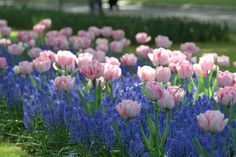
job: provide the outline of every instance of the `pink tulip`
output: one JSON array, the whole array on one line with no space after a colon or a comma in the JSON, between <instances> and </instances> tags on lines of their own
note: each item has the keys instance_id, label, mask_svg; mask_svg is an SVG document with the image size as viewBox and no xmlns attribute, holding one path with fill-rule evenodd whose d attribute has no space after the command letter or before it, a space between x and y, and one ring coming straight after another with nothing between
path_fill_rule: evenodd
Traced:
<instances>
[{"instance_id":1,"label":"pink tulip","mask_svg":"<svg viewBox=\"0 0 236 157\"><path fill-rule=\"evenodd\" d=\"M164 90L164 92L163 96L159 99L158 103L159 103L161 109L165 110L169 110L173 108L175 105L175 103L174 96L171 94L166 90Z\"/></svg>"},{"instance_id":2,"label":"pink tulip","mask_svg":"<svg viewBox=\"0 0 236 157\"><path fill-rule=\"evenodd\" d=\"M219 102L223 105L227 106L231 106L236 104L236 88L234 87L227 86L223 88L220 88L216 93L218 102Z\"/></svg>"},{"instance_id":3,"label":"pink tulip","mask_svg":"<svg viewBox=\"0 0 236 157\"><path fill-rule=\"evenodd\" d=\"M33 60L33 65L37 72L38 71L39 73L43 73L47 71L51 68L51 60L49 58L42 56L39 57Z\"/></svg>"},{"instance_id":4,"label":"pink tulip","mask_svg":"<svg viewBox=\"0 0 236 157\"><path fill-rule=\"evenodd\" d=\"M217 76L218 82L219 87L232 86L234 83L234 78L235 78L234 74L228 71L223 72L219 71L221 72L218 72Z\"/></svg>"},{"instance_id":5,"label":"pink tulip","mask_svg":"<svg viewBox=\"0 0 236 157\"><path fill-rule=\"evenodd\" d=\"M179 51L173 51L170 56L169 64L169 68L170 67L172 72L177 72L177 68L182 62L186 61L186 56L182 53Z\"/></svg>"},{"instance_id":6,"label":"pink tulip","mask_svg":"<svg viewBox=\"0 0 236 157\"><path fill-rule=\"evenodd\" d=\"M0 28L7 26L7 21L2 19L0 19Z\"/></svg>"},{"instance_id":7,"label":"pink tulip","mask_svg":"<svg viewBox=\"0 0 236 157\"><path fill-rule=\"evenodd\" d=\"M104 38L97 38L95 42L96 42L96 45L102 45L100 44L104 45L102 44L108 45L108 40Z\"/></svg>"},{"instance_id":8,"label":"pink tulip","mask_svg":"<svg viewBox=\"0 0 236 157\"><path fill-rule=\"evenodd\" d=\"M7 61L5 57L0 57L0 69L6 69L8 65Z\"/></svg>"},{"instance_id":9,"label":"pink tulip","mask_svg":"<svg viewBox=\"0 0 236 157\"><path fill-rule=\"evenodd\" d=\"M67 37L71 36L73 31L71 27L64 27L66 28L62 28L59 32L60 34Z\"/></svg>"},{"instance_id":10,"label":"pink tulip","mask_svg":"<svg viewBox=\"0 0 236 157\"><path fill-rule=\"evenodd\" d=\"M204 113L201 113L198 115L197 116L198 123L200 126L204 131L208 131L213 133L217 132L221 132L224 129L228 122L228 119L224 119L224 113L223 115L220 111L216 110L208 110Z\"/></svg>"},{"instance_id":11,"label":"pink tulip","mask_svg":"<svg viewBox=\"0 0 236 157\"><path fill-rule=\"evenodd\" d=\"M111 52L116 53L121 53L123 51L124 45L121 41L112 41L110 44L110 48Z\"/></svg>"},{"instance_id":12,"label":"pink tulip","mask_svg":"<svg viewBox=\"0 0 236 157\"><path fill-rule=\"evenodd\" d=\"M40 34L45 32L46 28L45 25L41 24L37 24L33 26L33 31L34 31Z\"/></svg>"},{"instance_id":13,"label":"pink tulip","mask_svg":"<svg viewBox=\"0 0 236 157\"><path fill-rule=\"evenodd\" d=\"M144 58L148 58L148 54L151 53L152 53L153 50L148 46L142 45L140 45L140 46L136 48L136 52L140 57Z\"/></svg>"},{"instance_id":14,"label":"pink tulip","mask_svg":"<svg viewBox=\"0 0 236 157\"><path fill-rule=\"evenodd\" d=\"M39 23L39 24L43 25L47 28L51 27L52 21L51 19L47 18L46 19L42 19Z\"/></svg>"},{"instance_id":15,"label":"pink tulip","mask_svg":"<svg viewBox=\"0 0 236 157\"><path fill-rule=\"evenodd\" d=\"M96 49L99 50L106 52L108 52L109 48L110 47L106 44L100 44L96 46Z\"/></svg>"},{"instance_id":16,"label":"pink tulip","mask_svg":"<svg viewBox=\"0 0 236 157\"><path fill-rule=\"evenodd\" d=\"M52 63L55 62L56 58L56 54L53 52L49 50L45 50L40 53L40 58L42 56L46 57L50 59Z\"/></svg>"},{"instance_id":17,"label":"pink tulip","mask_svg":"<svg viewBox=\"0 0 236 157\"><path fill-rule=\"evenodd\" d=\"M57 88L62 89L69 92L70 91L72 90L75 80L76 79L70 76L59 76L57 77L56 77L55 81L54 81Z\"/></svg>"},{"instance_id":18,"label":"pink tulip","mask_svg":"<svg viewBox=\"0 0 236 157\"><path fill-rule=\"evenodd\" d=\"M230 58L228 56L222 55L223 56L218 56L217 63L218 61L219 66L226 67L228 67L230 64Z\"/></svg>"},{"instance_id":19,"label":"pink tulip","mask_svg":"<svg viewBox=\"0 0 236 157\"><path fill-rule=\"evenodd\" d=\"M175 103L178 103L182 101L185 95L185 93L184 89L181 88L177 86L169 86L167 89L169 93L173 96L174 96Z\"/></svg>"},{"instance_id":20,"label":"pink tulip","mask_svg":"<svg viewBox=\"0 0 236 157\"><path fill-rule=\"evenodd\" d=\"M135 37L137 42L137 43L142 44L149 42L151 40L151 36L148 36L148 34L144 32L140 32L142 33L137 33Z\"/></svg>"},{"instance_id":21,"label":"pink tulip","mask_svg":"<svg viewBox=\"0 0 236 157\"><path fill-rule=\"evenodd\" d=\"M154 101L159 100L162 96L163 98L164 93L164 89L158 82L152 81L148 81L146 85L144 91L146 95L150 100Z\"/></svg>"},{"instance_id":22,"label":"pink tulip","mask_svg":"<svg viewBox=\"0 0 236 157\"><path fill-rule=\"evenodd\" d=\"M117 58L113 57L105 57L105 62L110 64L120 66L121 64Z\"/></svg>"},{"instance_id":23,"label":"pink tulip","mask_svg":"<svg viewBox=\"0 0 236 157\"><path fill-rule=\"evenodd\" d=\"M85 49L90 47L91 43L91 39L90 39L86 37L78 37L77 40L77 47L75 48L79 49L77 48L81 49L79 48Z\"/></svg>"},{"instance_id":24,"label":"pink tulip","mask_svg":"<svg viewBox=\"0 0 236 157\"><path fill-rule=\"evenodd\" d=\"M61 50L67 50L69 47L69 42L66 37L67 36L59 36L56 38L55 45L52 45L56 48L54 49Z\"/></svg>"},{"instance_id":25,"label":"pink tulip","mask_svg":"<svg viewBox=\"0 0 236 157\"><path fill-rule=\"evenodd\" d=\"M18 32L18 33L17 37L19 41L26 42L30 41L31 39L35 39L34 40L38 37L38 33L33 31L22 31Z\"/></svg>"},{"instance_id":26,"label":"pink tulip","mask_svg":"<svg viewBox=\"0 0 236 157\"><path fill-rule=\"evenodd\" d=\"M207 72L213 69L214 67L214 58L211 56L202 56L204 57L200 57L199 62L199 63L201 66L202 70L207 71Z\"/></svg>"},{"instance_id":27,"label":"pink tulip","mask_svg":"<svg viewBox=\"0 0 236 157\"><path fill-rule=\"evenodd\" d=\"M234 60L233 65L236 69L236 61L235 62Z\"/></svg>"},{"instance_id":28,"label":"pink tulip","mask_svg":"<svg viewBox=\"0 0 236 157\"><path fill-rule=\"evenodd\" d=\"M87 64L85 64L81 65L80 70L80 72L88 78L90 79L97 78L101 77L103 74L103 65L96 60L92 60L92 61L87 62Z\"/></svg>"},{"instance_id":29,"label":"pink tulip","mask_svg":"<svg viewBox=\"0 0 236 157\"><path fill-rule=\"evenodd\" d=\"M170 40L169 39L167 36L158 35L155 39L156 46L159 47L166 48L170 48L172 45L172 41Z\"/></svg>"},{"instance_id":30,"label":"pink tulip","mask_svg":"<svg viewBox=\"0 0 236 157\"><path fill-rule=\"evenodd\" d=\"M56 61L59 65L63 66L67 65L71 65L75 63L76 59L76 57L72 52L68 51L58 51L56 57Z\"/></svg>"},{"instance_id":31,"label":"pink tulip","mask_svg":"<svg viewBox=\"0 0 236 157\"><path fill-rule=\"evenodd\" d=\"M177 68L177 72L180 78L188 78L192 76L193 74L193 68L191 63L187 61L185 61L181 63Z\"/></svg>"},{"instance_id":32,"label":"pink tulip","mask_svg":"<svg viewBox=\"0 0 236 157\"><path fill-rule=\"evenodd\" d=\"M123 30L119 29L118 30L114 30L112 33L112 36L114 40L120 40L124 38L125 34L125 32Z\"/></svg>"},{"instance_id":33,"label":"pink tulip","mask_svg":"<svg viewBox=\"0 0 236 157\"><path fill-rule=\"evenodd\" d=\"M94 51L93 55L93 59L95 59L99 61L100 62L105 62L106 52L99 50L95 50L97 51Z\"/></svg>"},{"instance_id":34,"label":"pink tulip","mask_svg":"<svg viewBox=\"0 0 236 157\"><path fill-rule=\"evenodd\" d=\"M156 74L156 70L149 66L145 66L141 67L138 67L137 75L138 75L140 81L144 82L145 81L151 81L155 80Z\"/></svg>"},{"instance_id":35,"label":"pink tulip","mask_svg":"<svg viewBox=\"0 0 236 157\"><path fill-rule=\"evenodd\" d=\"M158 82L161 82L166 83L170 81L171 77L171 72L170 68L166 67L159 66L161 67L157 67L156 72L156 78Z\"/></svg>"},{"instance_id":36,"label":"pink tulip","mask_svg":"<svg viewBox=\"0 0 236 157\"><path fill-rule=\"evenodd\" d=\"M106 26L102 28L101 27L100 32L103 37L110 37L112 34L112 27Z\"/></svg>"},{"instance_id":37,"label":"pink tulip","mask_svg":"<svg viewBox=\"0 0 236 157\"><path fill-rule=\"evenodd\" d=\"M29 57L34 59L35 58L39 57L41 52L43 51L39 48L33 48L35 47L31 48L28 52Z\"/></svg>"},{"instance_id":38,"label":"pink tulip","mask_svg":"<svg viewBox=\"0 0 236 157\"><path fill-rule=\"evenodd\" d=\"M125 48L130 46L131 42L129 39L125 38L121 39L121 41Z\"/></svg>"},{"instance_id":39,"label":"pink tulip","mask_svg":"<svg viewBox=\"0 0 236 157\"><path fill-rule=\"evenodd\" d=\"M0 39L0 46L5 46L3 47L10 45L11 44L11 40L5 38L1 38L3 39Z\"/></svg>"},{"instance_id":40,"label":"pink tulip","mask_svg":"<svg viewBox=\"0 0 236 157\"><path fill-rule=\"evenodd\" d=\"M96 35L94 36L99 36L100 34L100 29L98 27L94 26L90 26L88 29L88 31L92 32Z\"/></svg>"},{"instance_id":41,"label":"pink tulip","mask_svg":"<svg viewBox=\"0 0 236 157\"><path fill-rule=\"evenodd\" d=\"M199 47L197 47L197 45L195 43L191 42L187 42L183 44L181 44L181 48L180 48L182 52L185 52L195 54L200 51Z\"/></svg>"},{"instance_id":42,"label":"pink tulip","mask_svg":"<svg viewBox=\"0 0 236 157\"><path fill-rule=\"evenodd\" d=\"M87 52L83 53L80 53L78 56L78 67L80 67L84 65L89 64L93 59L93 55Z\"/></svg>"},{"instance_id":43,"label":"pink tulip","mask_svg":"<svg viewBox=\"0 0 236 157\"><path fill-rule=\"evenodd\" d=\"M202 68L200 64L193 64L193 70L196 76L208 77L206 76L208 75L207 71L202 70Z\"/></svg>"},{"instance_id":44,"label":"pink tulip","mask_svg":"<svg viewBox=\"0 0 236 157\"><path fill-rule=\"evenodd\" d=\"M1 28L0 29L1 33L3 37L8 37L9 36L11 32L11 28L6 26Z\"/></svg>"},{"instance_id":45,"label":"pink tulip","mask_svg":"<svg viewBox=\"0 0 236 157\"><path fill-rule=\"evenodd\" d=\"M8 51L11 55L18 56L22 55L24 51L24 46L23 48L22 44L13 44L8 46Z\"/></svg>"},{"instance_id":46,"label":"pink tulip","mask_svg":"<svg viewBox=\"0 0 236 157\"><path fill-rule=\"evenodd\" d=\"M113 81L117 79L121 76L122 73L120 67L116 65L113 65L108 63L104 63L104 69L103 76L105 80Z\"/></svg>"},{"instance_id":47,"label":"pink tulip","mask_svg":"<svg viewBox=\"0 0 236 157\"><path fill-rule=\"evenodd\" d=\"M32 62L26 61L21 61L21 63L20 61L18 65L19 67L21 75L22 74L28 74L32 73L33 69L33 65Z\"/></svg>"},{"instance_id":48,"label":"pink tulip","mask_svg":"<svg viewBox=\"0 0 236 157\"><path fill-rule=\"evenodd\" d=\"M137 61L137 57L133 54L127 54L127 53L123 55L120 59L121 63L126 66L132 66L136 65Z\"/></svg>"},{"instance_id":49,"label":"pink tulip","mask_svg":"<svg viewBox=\"0 0 236 157\"><path fill-rule=\"evenodd\" d=\"M154 66L160 65L164 65L162 66L169 64L170 56L171 51L169 50L164 49L162 48L158 48L160 49L155 49L154 48L153 53L149 53L148 56Z\"/></svg>"},{"instance_id":50,"label":"pink tulip","mask_svg":"<svg viewBox=\"0 0 236 157\"><path fill-rule=\"evenodd\" d=\"M128 118L132 118L137 116L138 115L139 115L141 108L141 104L138 103L138 102L131 100L122 100L122 102L120 102L117 106L116 104L116 108L120 116L125 119Z\"/></svg>"}]
</instances>

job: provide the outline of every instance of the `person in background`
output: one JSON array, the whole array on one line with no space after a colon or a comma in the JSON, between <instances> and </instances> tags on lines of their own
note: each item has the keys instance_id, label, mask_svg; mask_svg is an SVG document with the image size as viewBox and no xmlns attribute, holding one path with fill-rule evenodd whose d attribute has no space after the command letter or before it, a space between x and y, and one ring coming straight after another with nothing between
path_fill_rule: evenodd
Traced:
<instances>
[{"instance_id":1,"label":"person in background","mask_svg":"<svg viewBox=\"0 0 236 157\"><path fill-rule=\"evenodd\" d=\"M92 13L94 13L95 9L98 9L99 13L103 13L102 4L102 0L89 0L89 5L91 14Z\"/></svg>"},{"instance_id":2,"label":"person in background","mask_svg":"<svg viewBox=\"0 0 236 157\"><path fill-rule=\"evenodd\" d=\"M109 0L109 2L108 2L110 7L110 11L111 9L112 11L115 6L117 10L119 10L118 1L119 0Z\"/></svg>"}]
</instances>

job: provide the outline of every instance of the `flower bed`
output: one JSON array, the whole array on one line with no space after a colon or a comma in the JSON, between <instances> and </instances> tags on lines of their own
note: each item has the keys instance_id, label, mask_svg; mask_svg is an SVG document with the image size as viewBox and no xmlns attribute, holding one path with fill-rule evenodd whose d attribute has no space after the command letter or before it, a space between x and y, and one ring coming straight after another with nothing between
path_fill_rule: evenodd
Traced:
<instances>
[{"instance_id":1,"label":"flower bed","mask_svg":"<svg viewBox=\"0 0 236 157\"><path fill-rule=\"evenodd\" d=\"M205 54L196 62L195 54L201 50L195 43L188 42L181 45L181 51L175 51L169 50L173 42L168 37L159 35L155 38L156 48L152 48L146 45L152 38L144 32L136 34L135 39L140 45L137 49L136 54L122 54L130 44L130 40L125 37L125 33L122 29L114 30L110 27L90 27L86 30L80 30L77 35L72 35L72 29L67 27L60 30L48 31L51 25L51 19L45 19L34 25L33 31L23 31L18 33L18 43L12 43L7 38L10 31L6 21L0 19L0 29L4 38L1 39L0 60L1 74L0 95L6 103L8 109L16 109L23 114L23 123L29 134L40 142L37 147L43 147L49 156L57 156L49 149L53 149L42 137L47 138L55 147L59 143L64 143L64 147L55 154L60 155L80 156L81 150L76 147L83 145L94 156L181 156L232 156L236 153L235 148L235 105L236 101L235 74L227 71L223 72L219 71L219 67L228 66L230 62L228 56L218 56L212 53ZM38 148L32 151L37 154Z\"/></svg>"}]
</instances>

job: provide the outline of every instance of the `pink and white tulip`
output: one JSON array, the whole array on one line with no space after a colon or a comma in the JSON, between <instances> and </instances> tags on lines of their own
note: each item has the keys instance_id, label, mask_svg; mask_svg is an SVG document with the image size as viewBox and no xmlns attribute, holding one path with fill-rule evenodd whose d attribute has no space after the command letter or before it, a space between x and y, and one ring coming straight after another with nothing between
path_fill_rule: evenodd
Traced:
<instances>
[{"instance_id":1,"label":"pink and white tulip","mask_svg":"<svg viewBox=\"0 0 236 157\"><path fill-rule=\"evenodd\" d=\"M176 104L182 101L185 95L185 93L184 89L180 88L182 87L174 86L169 86L167 89L169 93L173 96L174 96L174 99Z\"/></svg>"},{"instance_id":2,"label":"pink and white tulip","mask_svg":"<svg viewBox=\"0 0 236 157\"><path fill-rule=\"evenodd\" d=\"M234 87L227 86L223 88L220 88L216 93L218 102L225 106L229 106L236 105L236 88Z\"/></svg>"},{"instance_id":3,"label":"pink and white tulip","mask_svg":"<svg viewBox=\"0 0 236 157\"><path fill-rule=\"evenodd\" d=\"M75 80L76 79L70 76L59 76L57 77L56 77L55 81L54 81L57 88L62 89L68 92L72 90Z\"/></svg>"},{"instance_id":4,"label":"pink and white tulip","mask_svg":"<svg viewBox=\"0 0 236 157\"><path fill-rule=\"evenodd\" d=\"M0 69L6 69L8 65L7 61L5 57L0 57Z\"/></svg>"},{"instance_id":5,"label":"pink and white tulip","mask_svg":"<svg viewBox=\"0 0 236 157\"><path fill-rule=\"evenodd\" d=\"M137 33L135 37L137 42L137 43L142 44L148 43L151 39L151 35L150 37L147 33L143 32L139 32L141 33Z\"/></svg>"},{"instance_id":6,"label":"pink and white tulip","mask_svg":"<svg viewBox=\"0 0 236 157\"><path fill-rule=\"evenodd\" d=\"M24 49L23 45L19 43L20 44L13 44L8 46L8 51L11 55L15 56L19 56L23 54L24 50Z\"/></svg>"},{"instance_id":7,"label":"pink and white tulip","mask_svg":"<svg viewBox=\"0 0 236 157\"><path fill-rule=\"evenodd\" d=\"M154 48L153 53L149 53L148 56L154 66L156 66L160 65L164 66L169 64L170 56L171 51L166 49L160 48L159 49L155 49Z\"/></svg>"},{"instance_id":8,"label":"pink and white tulip","mask_svg":"<svg viewBox=\"0 0 236 157\"><path fill-rule=\"evenodd\" d=\"M219 66L224 67L228 67L230 64L230 58L228 56L222 55L223 56L218 56L217 61L219 65Z\"/></svg>"},{"instance_id":9,"label":"pink and white tulip","mask_svg":"<svg viewBox=\"0 0 236 157\"><path fill-rule=\"evenodd\" d=\"M232 86L233 86L234 82L234 78L235 78L234 74L228 71L221 72L221 71L217 73L217 75L218 83L219 87Z\"/></svg>"},{"instance_id":10,"label":"pink and white tulip","mask_svg":"<svg viewBox=\"0 0 236 157\"><path fill-rule=\"evenodd\" d=\"M166 83L170 81L171 77L171 69L167 67L165 67L159 66L161 67L157 67L156 72L156 80L159 82Z\"/></svg>"},{"instance_id":11,"label":"pink and white tulip","mask_svg":"<svg viewBox=\"0 0 236 157\"><path fill-rule=\"evenodd\" d=\"M32 73L33 69L33 65L32 62L26 61L21 61L21 63L20 61L18 65L19 67L21 75L22 74L28 74Z\"/></svg>"},{"instance_id":12,"label":"pink and white tulip","mask_svg":"<svg viewBox=\"0 0 236 157\"><path fill-rule=\"evenodd\" d=\"M33 60L33 65L37 72L42 73L43 73L47 71L51 68L51 60L47 57L41 56Z\"/></svg>"},{"instance_id":13,"label":"pink and white tulip","mask_svg":"<svg viewBox=\"0 0 236 157\"><path fill-rule=\"evenodd\" d=\"M140 46L136 48L136 52L138 55L139 56L143 58L148 58L148 54L153 52L153 50L148 46L144 45L140 45Z\"/></svg>"},{"instance_id":14,"label":"pink and white tulip","mask_svg":"<svg viewBox=\"0 0 236 157\"><path fill-rule=\"evenodd\" d=\"M155 39L156 46L159 47L166 48L170 48L171 47L173 42L166 36L160 35L158 35Z\"/></svg>"},{"instance_id":15,"label":"pink and white tulip","mask_svg":"<svg viewBox=\"0 0 236 157\"><path fill-rule=\"evenodd\" d=\"M137 64L137 57L133 54L124 54L120 59L121 63L126 66L131 67L129 66L133 66Z\"/></svg>"},{"instance_id":16,"label":"pink and white tulip","mask_svg":"<svg viewBox=\"0 0 236 157\"><path fill-rule=\"evenodd\" d=\"M104 79L109 81L113 81L119 78L121 75L122 74L121 69L119 66L110 64L109 63L105 63L103 64L104 68L103 75Z\"/></svg>"},{"instance_id":17,"label":"pink and white tulip","mask_svg":"<svg viewBox=\"0 0 236 157\"><path fill-rule=\"evenodd\" d=\"M157 83L159 82L152 81L151 81L147 82L147 83L144 90L145 94L147 97L149 99L153 101L154 101L158 100L162 98L164 94L164 89L161 84Z\"/></svg>"},{"instance_id":18,"label":"pink and white tulip","mask_svg":"<svg viewBox=\"0 0 236 157\"><path fill-rule=\"evenodd\" d=\"M158 102L161 109L166 110L171 110L175 105L175 103L174 96L171 94L166 90L164 90L164 93L162 97L160 98Z\"/></svg>"},{"instance_id":19,"label":"pink and white tulip","mask_svg":"<svg viewBox=\"0 0 236 157\"><path fill-rule=\"evenodd\" d=\"M156 70L153 68L149 66L144 66L142 67L138 67L137 74L139 78L139 80L143 82L147 81L151 81L155 80L156 74Z\"/></svg>"},{"instance_id":20,"label":"pink and white tulip","mask_svg":"<svg viewBox=\"0 0 236 157\"><path fill-rule=\"evenodd\" d=\"M208 131L212 133L219 132L220 132L224 129L228 122L228 119L224 119L224 113L223 115L220 111L216 110L208 110L204 113L201 113L198 115L197 116L198 123L200 126L204 131Z\"/></svg>"},{"instance_id":21,"label":"pink and white tulip","mask_svg":"<svg viewBox=\"0 0 236 157\"><path fill-rule=\"evenodd\" d=\"M120 102L117 106L116 104L116 108L120 116L125 119L128 118L132 118L137 116L138 115L139 115L141 108L141 104L138 103L138 102L131 100L122 100L122 102Z\"/></svg>"},{"instance_id":22,"label":"pink and white tulip","mask_svg":"<svg viewBox=\"0 0 236 157\"><path fill-rule=\"evenodd\" d=\"M187 42L183 44L182 43L180 48L182 52L187 52L188 53L195 54L200 51L200 48L198 47L197 46L195 43L191 42Z\"/></svg>"},{"instance_id":23,"label":"pink and white tulip","mask_svg":"<svg viewBox=\"0 0 236 157\"><path fill-rule=\"evenodd\" d=\"M119 29L118 30L114 30L112 33L112 36L114 40L120 40L124 38L125 34L125 32L123 30Z\"/></svg>"},{"instance_id":24,"label":"pink and white tulip","mask_svg":"<svg viewBox=\"0 0 236 157\"><path fill-rule=\"evenodd\" d=\"M35 58L39 57L41 52L43 51L39 48L32 47L34 48L31 48L28 52L29 57L34 59Z\"/></svg>"},{"instance_id":25,"label":"pink and white tulip","mask_svg":"<svg viewBox=\"0 0 236 157\"><path fill-rule=\"evenodd\" d=\"M177 72L179 77L183 79L188 78L190 78L193 74L193 68L191 63L187 61L183 61L185 62L180 63L178 67L177 68Z\"/></svg>"}]
</instances>

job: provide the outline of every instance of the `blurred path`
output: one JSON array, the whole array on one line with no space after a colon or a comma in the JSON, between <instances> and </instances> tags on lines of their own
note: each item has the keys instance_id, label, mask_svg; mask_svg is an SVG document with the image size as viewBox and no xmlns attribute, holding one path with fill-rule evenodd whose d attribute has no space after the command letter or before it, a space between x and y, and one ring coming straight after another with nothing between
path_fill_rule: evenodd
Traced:
<instances>
[{"instance_id":1,"label":"blurred path","mask_svg":"<svg viewBox=\"0 0 236 157\"><path fill-rule=\"evenodd\" d=\"M148 6L144 6L139 3L133 4L127 4L123 1L121 0L119 4L120 6L120 11L114 11L112 12L108 10L108 4L103 4L105 14L110 15L119 15L124 16L122 15L133 16L141 16L145 18L156 17L186 17L201 21L207 21L214 22L222 24L226 22L227 22L229 27L233 29L236 29L236 7L216 6L209 6L205 5L201 6L185 4L183 5L166 5ZM88 13L89 9L87 5L83 4L66 3L63 7L63 11L67 12L76 13ZM42 9L55 10L58 8L56 3L48 3L38 2L36 3L30 3L29 6L32 7ZM10 0L8 0L9 6L10 4Z\"/></svg>"}]
</instances>

